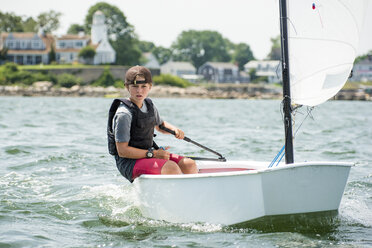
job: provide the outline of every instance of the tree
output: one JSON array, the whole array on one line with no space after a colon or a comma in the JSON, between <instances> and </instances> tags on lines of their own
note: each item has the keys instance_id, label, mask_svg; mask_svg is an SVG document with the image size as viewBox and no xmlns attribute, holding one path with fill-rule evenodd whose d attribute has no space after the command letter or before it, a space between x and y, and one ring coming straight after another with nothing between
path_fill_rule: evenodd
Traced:
<instances>
[{"instance_id":1,"label":"tree","mask_svg":"<svg viewBox=\"0 0 372 248\"><path fill-rule=\"evenodd\" d=\"M356 58L354 62L354 64L359 63L359 62L364 60L368 58L368 59L372 61L372 50L370 50L367 54L361 55Z\"/></svg>"},{"instance_id":2,"label":"tree","mask_svg":"<svg viewBox=\"0 0 372 248\"><path fill-rule=\"evenodd\" d=\"M105 15L105 22L107 25L107 30L110 40L109 40L113 47L116 52L116 63L123 65L134 65L139 63L141 55L141 51L138 46L139 41L134 31L134 27L128 23L124 14L120 9L115 6L102 2L100 2L89 8L88 13L85 18L85 30L90 32L94 13L99 10Z\"/></svg>"},{"instance_id":3,"label":"tree","mask_svg":"<svg viewBox=\"0 0 372 248\"><path fill-rule=\"evenodd\" d=\"M160 47L155 47L152 52L160 64L163 64L170 60L172 57L172 53L171 49L162 47L163 46L158 46Z\"/></svg>"},{"instance_id":4,"label":"tree","mask_svg":"<svg viewBox=\"0 0 372 248\"><path fill-rule=\"evenodd\" d=\"M58 29L60 24L59 19L62 14L59 12L57 12L52 10L48 12L44 12L38 15L37 20L39 27L43 28L43 29L45 33L49 33Z\"/></svg>"},{"instance_id":5,"label":"tree","mask_svg":"<svg viewBox=\"0 0 372 248\"><path fill-rule=\"evenodd\" d=\"M75 24L71 24L67 32L69 34L79 34L81 32L85 32L85 29L83 25Z\"/></svg>"},{"instance_id":6,"label":"tree","mask_svg":"<svg viewBox=\"0 0 372 248\"><path fill-rule=\"evenodd\" d=\"M270 53L268 54L267 58L273 60L281 60L281 49L280 36L278 36L274 38L271 38L272 46Z\"/></svg>"},{"instance_id":7,"label":"tree","mask_svg":"<svg viewBox=\"0 0 372 248\"><path fill-rule=\"evenodd\" d=\"M96 53L96 52L94 48L90 46L87 46L83 48L79 51L78 57L81 58L83 58L88 64L92 64L93 62L94 57Z\"/></svg>"},{"instance_id":8,"label":"tree","mask_svg":"<svg viewBox=\"0 0 372 248\"><path fill-rule=\"evenodd\" d=\"M23 32L22 18L19 16L14 15L16 14L10 13L2 13L0 10L0 32Z\"/></svg>"},{"instance_id":9,"label":"tree","mask_svg":"<svg viewBox=\"0 0 372 248\"><path fill-rule=\"evenodd\" d=\"M144 53L148 52L152 52L155 48L155 44L153 42L145 41L139 41L139 42L138 46L140 50Z\"/></svg>"},{"instance_id":10,"label":"tree","mask_svg":"<svg viewBox=\"0 0 372 248\"><path fill-rule=\"evenodd\" d=\"M7 47L3 47L0 51L0 64L2 64L2 62L7 60L7 55L8 49Z\"/></svg>"},{"instance_id":11,"label":"tree","mask_svg":"<svg viewBox=\"0 0 372 248\"><path fill-rule=\"evenodd\" d=\"M231 57L228 52L228 45L222 35L215 31L200 31L191 30L187 31L184 31L178 36L176 41L172 45L173 55L173 59L177 61L190 61L197 69L203 64L208 61L213 61L226 62L231 60Z\"/></svg>"},{"instance_id":12,"label":"tree","mask_svg":"<svg viewBox=\"0 0 372 248\"><path fill-rule=\"evenodd\" d=\"M22 24L23 26L23 31L26 32L37 32L38 24L32 17L29 17L25 19Z\"/></svg>"},{"instance_id":13,"label":"tree","mask_svg":"<svg viewBox=\"0 0 372 248\"><path fill-rule=\"evenodd\" d=\"M244 70L244 65L251 60L255 58L254 57L249 45L248 45L244 43L240 43L236 45L235 45L233 57L234 62L235 62L238 64L239 68L240 71Z\"/></svg>"},{"instance_id":14,"label":"tree","mask_svg":"<svg viewBox=\"0 0 372 248\"><path fill-rule=\"evenodd\" d=\"M49 63L51 63L56 61L56 53L54 48L54 44L51 44L49 55Z\"/></svg>"}]
</instances>

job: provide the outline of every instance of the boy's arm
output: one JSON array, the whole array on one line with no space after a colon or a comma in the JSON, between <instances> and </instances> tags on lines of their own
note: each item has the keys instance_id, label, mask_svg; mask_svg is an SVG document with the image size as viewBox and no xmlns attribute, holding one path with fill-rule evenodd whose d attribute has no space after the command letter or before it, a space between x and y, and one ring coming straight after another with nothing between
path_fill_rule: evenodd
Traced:
<instances>
[{"instance_id":1,"label":"boy's arm","mask_svg":"<svg viewBox=\"0 0 372 248\"><path fill-rule=\"evenodd\" d=\"M160 125L162 125L167 128L172 130L176 132L175 137L179 139L183 139L185 135L184 136L184 132L180 129L176 127L165 121L162 121L164 122ZM159 126L156 126L156 130L160 132L165 134L169 134L169 133L159 128Z\"/></svg>"},{"instance_id":2,"label":"boy's arm","mask_svg":"<svg viewBox=\"0 0 372 248\"><path fill-rule=\"evenodd\" d=\"M146 158L146 156L147 150L137 148L129 146L127 142L116 142L116 146L118 153L119 157L123 157L127 158L136 159ZM154 154L154 158L157 158L169 160L170 153L167 151L160 149L158 150L154 150L153 152Z\"/></svg>"}]
</instances>

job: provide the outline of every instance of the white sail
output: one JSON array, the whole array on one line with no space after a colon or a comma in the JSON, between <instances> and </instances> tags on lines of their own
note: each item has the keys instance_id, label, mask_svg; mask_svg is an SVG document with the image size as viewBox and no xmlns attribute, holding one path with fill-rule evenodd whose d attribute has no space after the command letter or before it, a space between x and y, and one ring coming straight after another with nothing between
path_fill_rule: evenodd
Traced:
<instances>
[{"instance_id":1,"label":"white sail","mask_svg":"<svg viewBox=\"0 0 372 248\"><path fill-rule=\"evenodd\" d=\"M293 103L310 106L314 106L323 103L336 94L343 86L349 77L357 52L365 12L368 2L367 0L320 0L316 1L302 0L288 0L288 8L289 62L291 99Z\"/></svg>"}]
</instances>

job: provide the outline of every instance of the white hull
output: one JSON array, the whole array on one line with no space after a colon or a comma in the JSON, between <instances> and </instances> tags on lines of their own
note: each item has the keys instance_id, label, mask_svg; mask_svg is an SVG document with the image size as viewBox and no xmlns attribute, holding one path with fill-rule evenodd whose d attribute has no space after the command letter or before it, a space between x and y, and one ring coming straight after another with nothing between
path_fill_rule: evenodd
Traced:
<instances>
[{"instance_id":1,"label":"white hull","mask_svg":"<svg viewBox=\"0 0 372 248\"><path fill-rule=\"evenodd\" d=\"M246 168L251 170L197 174L191 175L143 175L136 179L134 183L139 200L142 214L146 217L176 223L201 222L230 225L244 222L266 216L280 215L338 210L352 163L313 162L297 163L289 165L281 164L277 167L267 169L269 163L242 161L232 161L227 162L198 162L199 169L208 168Z\"/></svg>"}]
</instances>

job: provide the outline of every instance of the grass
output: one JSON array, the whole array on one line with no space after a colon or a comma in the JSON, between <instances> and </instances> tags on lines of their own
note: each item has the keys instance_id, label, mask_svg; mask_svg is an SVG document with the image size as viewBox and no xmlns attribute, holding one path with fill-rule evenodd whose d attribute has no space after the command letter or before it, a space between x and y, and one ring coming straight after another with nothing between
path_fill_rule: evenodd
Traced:
<instances>
[{"instance_id":1,"label":"grass","mask_svg":"<svg viewBox=\"0 0 372 248\"><path fill-rule=\"evenodd\" d=\"M372 86L372 82L350 82L348 81L344 86L342 89L343 90L353 90L360 89L362 85L363 86Z\"/></svg>"},{"instance_id":2,"label":"grass","mask_svg":"<svg viewBox=\"0 0 372 248\"><path fill-rule=\"evenodd\" d=\"M52 65L54 64L46 65L41 64L39 65L18 65L18 68L21 70L39 70L58 69L70 69L89 68L104 68L108 66L113 67L115 67L115 65L93 65L75 64L68 64Z\"/></svg>"}]
</instances>

